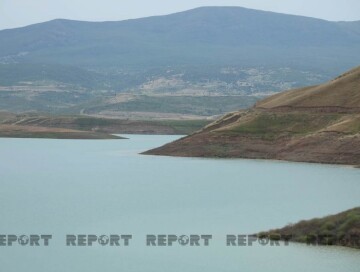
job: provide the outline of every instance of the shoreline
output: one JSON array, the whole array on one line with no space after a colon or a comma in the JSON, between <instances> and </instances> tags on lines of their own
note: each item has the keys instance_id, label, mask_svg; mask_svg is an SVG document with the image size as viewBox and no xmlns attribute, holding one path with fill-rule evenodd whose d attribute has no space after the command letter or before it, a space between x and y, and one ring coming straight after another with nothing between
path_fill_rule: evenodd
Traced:
<instances>
[{"instance_id":1,"label":"shoreline","mask_svg":"<svg viewBox=\"0 0 360 272\"><path fill-rule=\"evenodd\" d=\"M332 166L350 168L360 169L360 165L358 165L335 163L316 162L310 161L295 161L279 159L271 159L257 158L235 157L231 157L209 156L187 156L179 155L161 154L157 154L147 153L147 152L152 150L148 150L140 153L138 154L148 156L164 157L181 158L205 159L212 159L212 160L216 159L221 160L246 160L253 161L268 162L287 163L298 164L317 165Z\"/></svg>"}]
</instances>

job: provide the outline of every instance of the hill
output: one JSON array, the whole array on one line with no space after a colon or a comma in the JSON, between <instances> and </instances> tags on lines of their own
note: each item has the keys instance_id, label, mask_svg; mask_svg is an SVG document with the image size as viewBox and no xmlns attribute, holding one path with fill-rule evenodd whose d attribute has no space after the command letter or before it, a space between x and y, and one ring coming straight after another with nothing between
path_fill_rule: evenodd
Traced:
<instances>
[{"instance_id":1,"label":"hill","mask_svg":"<svg viewBox=\"0 0 360 272\"><path fill-rule=\"evenodd\" d=\"M258 237L274 239L276 240L282 237L296 242L307 243L311 245L335 245L346 246L356 248L360 248L360 207L359 207L334 215L327 216L322 218L316 218L309 220L304 220L295 224L291 224L281 229L275 229L257 234Z\"/></svg>"},{"instance_id":2,"label":"hill","mask_svg":"<svg viewBox=\"0 0 360 272\"><path fill-rule=\"evenodd\" d=\"M357 57L351 53L359 49L360 35L356 24L331 22L317 19L235 7L205 7L168 15L115 22L103 22L97 23L66 20L61 19L20 28L0 31L0 57L7 59L13 57L20 62L53 63L75 65L85 67L109 67L126 68L130 66L134 68L170 65L223 64L228 65L246 61L246 65L257 64L273 66L277 64L289 65L291 61L297 60L304 66L318 66L331 62L338 67L355 64ZM316 52L317 62L309 62Z\"/></svg>"},{"instance_id":3,"label":"hill","mask_svg":"<svg viewBox=\"0 0 360 272\"><path fill-rule=\"evenodd\" d=\"M216 157L229 157L271 159L312 162L360 165L360 101L359 97L360 91L360 69L356 68L327 83L317 86L294 90L272 96L257 103L255 107L245 111L230 113L194 134L159 148L144 153L151 154L181 156Z\"/></svg>"},{"instance_id":4,"label":"hill","mask_svg":"<svg viewBox=\"0 0 360 272\"><path fill-rule=\"evenodd\" d=\"M349 111L360 112L360 91L359 87L360 79L360 67L358 67L342 75L327 83L318 86L299 89L272 96L257 103L255 108L271 109L290 108L299 110L302 109L313 109L332 111Z\"/></svg>"},{"instance_id":5,"label":"hill","mask_svg":"<svg viewBox=\"0 0 360 272\"><path fill-rule=\"evenodd\" d=\"M328 79L360 62L360 22L333 22L311 18L235 7L204 7L169 15L114 22L85 22L60 19L21 28L0 31L0 91L1 109L18 112L35 110L49 112L78 114L83 110L93 113L111 110L121 111L124 107L137 112L137 106L119 104L115 106L109 101L118 94L146 95L148 109L152 110L161 102L159 96L172 97L185 97L188 108L179 110L184 114L199 114L196 110L198 103L188 104L187 100L195 96L206 108L200 115L219 114L210 110L213 102L202 98L206 96L229 96L235 99L242 95L242 101L234 105L230 98L220 113L238 109L240 104L252 105L254 99L282 90L316 84ZM47 90L39 95L38 90ZM166 110L173 113L172 108Z\"/></svg>"}]
</instances>

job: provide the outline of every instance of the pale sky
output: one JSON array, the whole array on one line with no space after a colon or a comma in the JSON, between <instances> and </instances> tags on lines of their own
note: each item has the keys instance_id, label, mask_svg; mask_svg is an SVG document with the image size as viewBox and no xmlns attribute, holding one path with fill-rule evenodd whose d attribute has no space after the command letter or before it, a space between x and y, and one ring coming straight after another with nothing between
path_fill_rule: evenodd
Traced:
<instances>
[{"instance_id":1,"label":"pale sky","mask_svg":"<svg viewBox=\"0 0 360 272\"><path fill-rule=\"evenodd\" d=\"M335 21L351 21L360 20L360 0L205 0L107 0L0 0L0 29L13 28L50 20L59 18L92 21L113 21L157 15L162 15L190 9L203 6L238 6L290 14L301 15Z\"/></svg>"}]
</instances>

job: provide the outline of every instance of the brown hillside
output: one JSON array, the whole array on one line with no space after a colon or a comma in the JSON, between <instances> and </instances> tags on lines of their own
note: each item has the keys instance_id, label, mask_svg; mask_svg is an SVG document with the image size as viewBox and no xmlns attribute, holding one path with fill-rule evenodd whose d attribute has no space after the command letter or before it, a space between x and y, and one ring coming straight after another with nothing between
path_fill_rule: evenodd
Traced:
<instances>
[{"instance_id":1,"label":"brown hillside","mask_svg":"<svg viewBox=\"0 0 360 272\"><path fill-rule=\"evenodd\" d=\"M145 152L145 154L200 157L223 157L267 159L341 164L360 165L360 68L356 68L329 82L322 85L294 90L275 95L261 101L253 108L246 111L241 111L228 114L192 135L158 148Z\"/></svg>"},{"instance_id":2,"label":"brown hillside","mask_svg":"<svg viewBox=\"0 0 360 272\"><path fill-rule=\"evenodd\" d=\"M356 111L360 111L360 67L358 67L338 77L333 80L321 85L297 89L275 95L261 101L256 104L256 108L270 109L274 109L282 107L303 108L326 108L328 107L352 109Z\"/></svg>"}]
</instances>

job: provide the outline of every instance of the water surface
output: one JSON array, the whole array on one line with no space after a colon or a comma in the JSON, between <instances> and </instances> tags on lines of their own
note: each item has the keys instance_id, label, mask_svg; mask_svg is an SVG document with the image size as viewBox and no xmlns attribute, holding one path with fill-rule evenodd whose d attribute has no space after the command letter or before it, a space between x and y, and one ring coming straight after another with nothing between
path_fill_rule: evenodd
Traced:
<instances>
[{"instance_id":1,"label":"water surface","mask_svg":"<svg viewBox=\"0 0 360 272\"><path fill-rule=\"evenodd\" d=\"M179 136L154 136L128 135L129 140L58 140L36 139L0 139L0 181L1 191L0 204L0 234L53 234L49 247L0 247L1 271L55 271L168 271L275 271L359 272L360 263L360 251L338 247L313 247L296 244L288 246L273 247L256 245L251 247L225 247L225 234L246 234L283 226L300 220L332 214L360 205L360 170L349 167L256 160L179 158L137 155L138 153L176 139ZM65 247L66 234L133 234L130 247ZM145 247L146 234L213 234L209 247L194 247L175 245L171 247Z\"/></svg>"}]
</instances>

